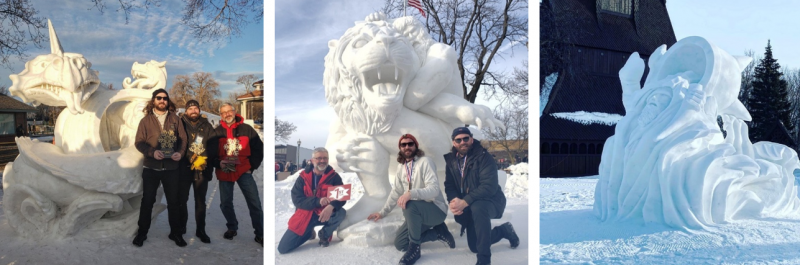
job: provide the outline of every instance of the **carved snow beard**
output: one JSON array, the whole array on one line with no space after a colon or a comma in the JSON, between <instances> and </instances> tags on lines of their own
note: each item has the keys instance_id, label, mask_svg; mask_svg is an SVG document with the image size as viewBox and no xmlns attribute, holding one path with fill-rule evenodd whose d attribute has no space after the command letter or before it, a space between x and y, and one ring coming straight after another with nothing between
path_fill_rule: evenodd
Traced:
<instances>
[{"instance_id":1,"label":"carved snow beard","mask_svg":"<svg viewBox=\"0 0 800 265\"><path fill-rule=\"evenodd\" d=\"M357 78L351 77L351 83L354 87L347 86L346 82L340 82L339 86L349 88L349 96L343 97L336 108L337 113L343 123L348 131L352 131L364 133L368 135L374 135L386 132L390 129L392 124L399 113L400 105L394 107L396 110L381 112L375 110L368 105L363 99L361 86L361 82Z\"/></svg>"},{"instance_id":2,"label":"carved snow beard","mask_svg":"<svg viewBox=\"0 0 800 265\"><path fill-rule=\"evenodd\" d=\"M637 120L639 126L645 126L647 125L658 116L661 112L657 106L649 105L647 105L642 111L638 117Z\"/></svg>"}]
</instances>

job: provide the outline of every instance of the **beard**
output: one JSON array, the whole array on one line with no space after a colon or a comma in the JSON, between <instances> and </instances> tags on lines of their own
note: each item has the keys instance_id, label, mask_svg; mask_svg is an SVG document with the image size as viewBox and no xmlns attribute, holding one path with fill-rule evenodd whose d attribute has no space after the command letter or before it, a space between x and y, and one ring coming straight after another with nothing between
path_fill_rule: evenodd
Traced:
<instances>
[{"instance_id":1,"label":"beard","mask_svg":"<svg viewBox=\"0 0 800 265\"><path fill-rule=\"evenodd\" d=\"M642 111L637 119L639 126L645 126L647 125L658 116L661 112L661 111L657 106L651 105L648 104Z\"/></svg>"},{"instance_id":2,"label":"beard","mask_svg":"<svg viewBox=\"0 0 800 265\"><path fill-rule=\"evenodd\" d=\"M416 152L416 150L404 150L402 153L404 158L409 159L413 158L415 156Z\"/></svg>"},{"instance_id":3,"label":"beard","mask_svg":"<svg viewBox=\"0 0 800 265\"><path fill-rule=\"evenodd\" d=\"M471 144L463 144L456 147L456 149L460 155L466 155L470 149L471 148Z\"/></svg>"},{"instance_id":4,"label":"beard","mask_svg":"<svg viewBox=\"0 0 800 265\"><path fill-rule=\"evenodd\" d=\"M200 116L199 113L192 113L194 114L187 115L188 119L193 122L197 121L198 120Z\"/></svg>"},{"instance_id":5,"label":"beard","mask_svg":"<svg viewBox=\"0 0 800 265\"><path fill-rule=\"evenodd\" d=\"M161 112L166 111L167 109L167 103L156 103L154 107L155 107L155 109Z\"/></svg>"},{"instance_id":6,"label":"beard","mask_svg":"<svg viewBox=\"0 0 800 265\"><path fill-rule=\"evenodd\" d=\"M318 170L316 171L324 172L328 165L326 164L316 164L318 165L314 165L314 169Z\"/></svg>"}]
</instances>

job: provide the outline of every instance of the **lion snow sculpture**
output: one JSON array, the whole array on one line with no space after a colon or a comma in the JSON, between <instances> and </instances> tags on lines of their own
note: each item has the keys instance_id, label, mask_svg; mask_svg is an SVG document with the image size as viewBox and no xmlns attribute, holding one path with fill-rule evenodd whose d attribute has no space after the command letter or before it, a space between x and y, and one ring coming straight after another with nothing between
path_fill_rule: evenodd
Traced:
<instances>
[{"instance_id":1,"label":"lion snow sculpture","mask_svg":"<svg viewBox=\"0 0 800 265\"><path fill-rule=\"evenodd\" d=\"M3 174L3 210L9 224L23 237L55 239L80 236L91 237L118 235L129 236L136 232L142 188L141 176L143 156L133 146L136 130L143 114L142 109L150 98L151 91L140 89L111 90L98 88L99 83L98 74L81 54L64 52L53 27L48 20L50 34L51 54L41 55L28 62L22 73L10 76L13 83L9 90L11 94L28 102L67 107L57 118L55 129L55 144L43 143L22 136L16 139L20 154L12 163L8 163ZM157 215L167 207L158 202L154 207L153 216ZM134 70L134 76L144 77L144 71ZM156 77L159 73L150 73L146 77ZM140 83L157 84L137 80L134 84ZM165 69L163 74L166 81Z\"/></svg>"},{"instance_id":2,"label":"lion snow sculpture","mask_svg":"<svg viewBox=\"0 0 800 265\"><path fill-rule=\"evenodd\" d=\"M435 162L441 186L445 178L444 154L452 148L450 134L454 128L468 124L491 128L502 127L489 108L466 101L462 96L461 81L456 61L457 55L451 47L434 41L429 35L422 24L410 17L387 19L383 13L375 13L346 31L340 39L329 41L329 52L325 58L324 84L328 103L339 117L332 123L326 145L330 153L330 163L338 172L356 172L365 189L363 197L348 210L346 219L340 226L340 237L347 237L346 227L364 220L370 213L378 211L386 201L390 190L390 178L395 175L398 138L405 133L413 134L419 141L420 147Z\"/></svg>"}]
</instances>

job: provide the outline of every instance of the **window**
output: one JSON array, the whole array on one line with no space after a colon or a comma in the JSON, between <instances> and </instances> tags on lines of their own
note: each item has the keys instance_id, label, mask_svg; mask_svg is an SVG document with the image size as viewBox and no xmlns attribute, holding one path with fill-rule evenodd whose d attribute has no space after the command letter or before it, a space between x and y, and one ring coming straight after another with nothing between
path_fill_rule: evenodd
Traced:
<instances>
[{"instance_id":1,"label":"window","mask_svg":"<svg viewBox=\"0 0 800 265\"><path fill-rule=\"evenodd\" d=\"M572 143L570 144L569 153L572 154L577 154L577 149L578 151L577 145L576 143Z\"/></svg>"},{"instance_id":2,"label":"window","mask_svg":"<svg viewBox=\"0 0 800 265\"><path fill-rule=\"evenodd\" d=\"M4 114L0 114L0 135L14 135L15 133L14 118L14 114L2 113Z\"/></svg>"},{"instance_id":3,"label":"window","mask_svg":"<svg viewBox=\"0 0 800 265\"><path fill-rule=\"evenodd\" d=\"M585 143L581 143L579 146L578 151L579 154L586 154L587 152L587 147Z\"/></svg>"},{"instance_id":4,"label":"window","mask_svg":"<svg viewBox=\"0 0 800 265\"><path fill-rule=\"evenodd\" d=\"M595 148L595 144L589 144L588 149L588 154L597 154Z\"/></svg>"},{"instance_id":5,"label":"window","mask_svg":"<svg viewBox=\"0 0 800 265\"><path fill-rule=\"evenodd\" d=\"M559 146L558 143L552 143L551 146L551 150L552 154L560 154L559 150Z\"/></svg>"},{"instance_id":6,"label":"window","mask_svg":"<svg viewBox=\"0 0 800 265\"><path fill-rule=\"evenodd\" d=\"M618 14L630 16L632 13L632 5L630 0L602 0L597 2L600 10Z\"/></svg>"},{"instance_id":7,"label":"window","mask_svg":"<svg viewBox=\"0 0 800 265\"><path fill-rule=\"evenodd\" d=\"M569 154L568 145L567 143L561 143L560 149L560 153L563 154Z\"/></svg>"},{"instance_id":8,"label":"window","mask_svg":"<svg viewBox=\"0 0 800 265\"><path fill-rule=\"evenodd\" d=\"M550 152L550 144L546 143L542 143L541 150L541 154L549 154Z\"/></svg>"}]
</instances>

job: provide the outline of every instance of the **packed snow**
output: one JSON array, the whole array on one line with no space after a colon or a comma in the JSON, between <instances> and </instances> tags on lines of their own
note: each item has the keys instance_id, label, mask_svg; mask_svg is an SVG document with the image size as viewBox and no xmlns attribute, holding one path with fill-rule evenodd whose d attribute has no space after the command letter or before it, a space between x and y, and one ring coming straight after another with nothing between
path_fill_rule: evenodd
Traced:
<instances>
[{"instance_id":1,"label":"packed snow","mask_svg":"<svg viewBox=\"0 0 800 265\"><path fill-rule=\"evenodd\" d=\"M225 225L226 221L219 207L218 179L214 178L209 184L207 194L206 231L212 240L210 244L201 243L194 235L195 227L193 194L189 194L187 233L183 236L189 246L179 247L167 237L170 232L166 209L153 222L147 239L142 247L137 247L132 244L133 237L119 237L82 239L74 238L57 241L33 241L18 237L5 218L2 209L2 201L0 201L0 264L185 264L263 264L263 247L254 241L254 234L245 200L238 186L234 188L234 205L239 223L238 235L232 240L223 239L222 235L227 229ZM257 169L253 175L259 188L259 196L264 197L263 165ZM0 188L0 197L3 193Z\"/></svg>"},{"instance_id":2,"label":"packed snow","mask_svg":"<svg viewBox=\"0 0 800 265\"><path fill-rule=\"evenodd\" d=\"M800 254L797 250L800 245L800 220L771 218L751 220L743 220L711 227L708 231L694 230L682 230L661 225L644 224L633 222L612 222L602 223L593 213L595 186L598 180L597 176L577 178L540 179L540 264L749 264L800 264Z\"/></svg>"},{"instance_id":3,"label":"packed snow","mask_svg":"<svg viewBox=\"0 0 800 265\"><path fill-rule=\"evenodd\" d=\"M596 112L591 112L579 111L577 112L551 113L550 115L556 118L564 119L579 123L584 125L599 124L606 125L610 126L616 124L623 116L616 114Z\"/></svg>"},{"instance_id":4,"label":"packed snow","mask_svg":"<svg viewBox=\"0 0 800 265\"><path fill-rule=\"evenodd\" d=\"M342 240L334 236L330 246L326 248L319 247L317 239L310 240L292 252L285 254L276 253L275 264L397 264L404 252L397 251L391 243L394 239L394 232L402 221L402 216L398 207L388 216L375 223L371 222L353 225L357 235ZM528 264L528 209L527 182L524 187L525 192L521 194L521 179L527 180L527 170L515 165L511 167L514 174L506 178L506 173L498 170L500 180L507 178L507 183L515 183L513 189L516 193L516 197L509 196L503 218L491 220L494 226L511 221L521 241L518 249L510 249L506 239L492 245L492 263L497 264ZM445 244L438 241L422 243L421 248L422 258L415 264L473 264L476 260L476 255L468 250L466 236L459 237L460 226L454 221L452 213L448 213L446 223L456 240L456 249L449 249ZM275 182L275 247L279 244L280 239L287 230L288 222L295 209L291 201L291 189L300 173L296 173L283 181ZM362 197L364 189L355 173L341 173L343 183L353 183L351 199L345 206L346 210ZM391 238L374 238L375 233L364 233L375 229L390 231ZM375 240L386 243L378 247L371 247L366 243ZM321 225L314 230L319 231ZM370 247L369 251L363 250Z\"/></svg>"}]
</instances>

